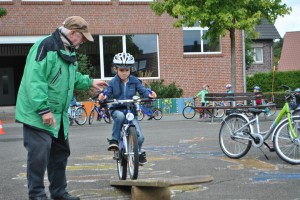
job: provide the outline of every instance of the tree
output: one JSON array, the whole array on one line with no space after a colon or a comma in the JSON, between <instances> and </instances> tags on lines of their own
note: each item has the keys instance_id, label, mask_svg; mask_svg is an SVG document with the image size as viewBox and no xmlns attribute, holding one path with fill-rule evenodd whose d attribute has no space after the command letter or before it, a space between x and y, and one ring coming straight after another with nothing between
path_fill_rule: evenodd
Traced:
<instances>
[{"instance_id":1,"label":"tree","mask_svg":"<svg viewBox=\"0 0 300 200\"><path fill-rule=\"evenodd\" d=\"M6 16L7 14L7 10L4 8L0 8L0 18Z\"/></svg>"},{"instance_id":2,"label":"tree","mask_svg":"<svg viewBox=\"0 0 300 200\"><path fill-rule=\"evenodd\" d=\"M203 39L210 38L212 42L216 41L221 36L223 37L229 32L231 43L231 81L234 92L236 87L236 45L235 38L236 30L243 30L253 38L257 37L259 35L255 31L255 25L260 23L260 18L266 18L270 23L274 23L278 16L282 16L290 13L291 9L285 4L281 4L281 0L206 0L162 0L151 3L151 9L159 16L166 12L172 17L177 19L174 24L175 27L182 27L182 25L193 26L197 20L201 27L208 27L209 29L206 35L205 34Z\"/></svg>"}]
</instances>

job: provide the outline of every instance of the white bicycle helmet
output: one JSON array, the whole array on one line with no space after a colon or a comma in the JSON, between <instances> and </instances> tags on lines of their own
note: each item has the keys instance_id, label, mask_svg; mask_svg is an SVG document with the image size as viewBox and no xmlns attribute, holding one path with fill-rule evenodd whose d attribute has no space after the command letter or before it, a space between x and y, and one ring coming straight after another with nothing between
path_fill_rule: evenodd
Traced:
<instances>
[{"instance_id":1,"label":"white bicycle helmet","mask_svg":"<svg viewBox=\"0 0 300 200\"><path fill-rule=\"evenodd\" d=\"M132 67L132 66L135 62L134 58L131 54L127 53L126 53L122 52L124 53L119 53L115 55L113 59L113 63L114 63L116 67L121 68L128 68Z\"/></svg>"},{"instance_id":2,"label":"white bicycle helmet","mask_svg":"<svg viewBox=\"0 0 300 200\"><path fill-rule=\"evenodd\" d=\"M232 87L232 85L231 84L227 84L226 87L227 89Z\"/></svg>"},{"instance_id":3,"label":"white bicycle helmet","mask_svg":"<svg viewBox=\"0 0 300 200\"><path fill-rule=\"evenodd\" d=\"M259 86L254 86L254 89L260 91L261 90Z\"/></svg>"}]
</instances>

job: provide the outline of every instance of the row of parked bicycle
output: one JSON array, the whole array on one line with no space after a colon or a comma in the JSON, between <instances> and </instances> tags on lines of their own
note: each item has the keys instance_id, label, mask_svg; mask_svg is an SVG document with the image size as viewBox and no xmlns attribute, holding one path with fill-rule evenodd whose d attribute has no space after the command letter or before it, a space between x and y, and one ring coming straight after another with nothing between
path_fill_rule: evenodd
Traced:
<instances>
[{"instance_id":1,"label":"row of parked bicycle","mask_svg":"<svg viewBox=\"0 0 300 200\"><path fill-rule=\"evenodd\" d=\"M110 124L112 120L109 109L107 105L107 103L100 102L95 98L89 98L89 101L93 102L93 106L88 116L85 106L79 103L77 103L71 106L70 107L68 114L69 114L69 124L73 126L74 122L79 125L83 125L87 123L87 120L90 125L94 122L95 118L97 121L101 121L103 119L105 122ZM140 121L144 119L146 115L147 116L152 119L159 120L163 117L163 113L161 109L157 108L152 108L154 99L153 101L148 104L140 104L137 111L138 115L137 114L137 119Z\"/></svg>"}]
</instances>

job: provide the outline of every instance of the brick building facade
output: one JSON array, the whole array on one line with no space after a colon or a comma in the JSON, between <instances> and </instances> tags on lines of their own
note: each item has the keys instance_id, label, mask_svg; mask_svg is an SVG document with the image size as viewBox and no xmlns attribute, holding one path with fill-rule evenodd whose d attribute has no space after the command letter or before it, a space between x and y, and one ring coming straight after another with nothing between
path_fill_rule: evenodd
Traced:
<instances>
[{"instance_id":1,"label":"brick building facade","mask_svg":"<svg viewBox=\"0 0 300 200\"><path fill-rule=\"evenodd\" d=\"M1 64L0 68L2 75L7 72L3 69L10 69L14 75L13 89L9 88L8 90L13 92L13 97L10 97L10 103L0 103L0 105L16 104L11 99L15 99L25 63L26 56L29 48L35 40L31 38L44 36L52 33L63 21L67 16L78 15L86 19L90 26L90 31L95 39L92 48L96 57L96 65L99 74L97 78L101 78L108 80L109 76L104 75L103 69L107 67L101 55L102 51L109 51L105 41L110 38L106 36L119 36L128 42L128 38L132 40L131 36L145 35L150 37L154 35L157 39L157 45L151 45L157 48L156 61L142 63L146 69L149 63L154 63L158 65L156 70L153 70L153 76L141 78L146 82L150 80L163 79L166 84L174 82L185 91L182 97L192 97L199 91L204 83L210 84L210 92L225 92L225 85L231 82L231 55L229 34L225 37L220 39L220 52L212 52L194 53L184 52L183 29L173 27L174 19L165 14L160 17L155 15L151 9L148 1L142 0L100 0L96 1L86 0L62 0L45 1L19 0L0 0L0 6L7 9L8 15L0 19L0 60ZM244 89L242 37L241 31L236 33L236 76L237 92L242 92ZM143 48L145 54L135 57L140 60L148 55ZM152 41L142 41L146 46Z\"/></svg>"}]
</instances>

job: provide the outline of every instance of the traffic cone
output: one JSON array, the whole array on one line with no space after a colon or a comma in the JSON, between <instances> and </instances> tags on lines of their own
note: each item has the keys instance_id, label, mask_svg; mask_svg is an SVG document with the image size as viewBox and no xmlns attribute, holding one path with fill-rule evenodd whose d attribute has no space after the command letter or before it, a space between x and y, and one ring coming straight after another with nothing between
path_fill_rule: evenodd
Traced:
<instances>
[{"instance_id":1,"label":"traffic cone","mask_svg":"<svg viewBox=\"0 0 300 200\"><path fill-rule=\"evenodd\" d=\"M0 134L5 134L5 132L2 126L2 121L0 119Z\"/></svg>"}]
</instances>

